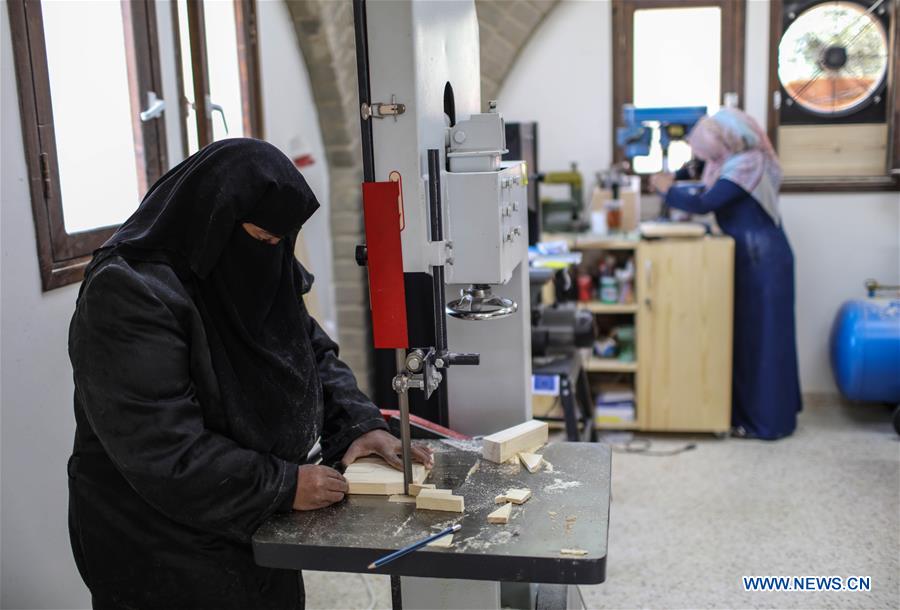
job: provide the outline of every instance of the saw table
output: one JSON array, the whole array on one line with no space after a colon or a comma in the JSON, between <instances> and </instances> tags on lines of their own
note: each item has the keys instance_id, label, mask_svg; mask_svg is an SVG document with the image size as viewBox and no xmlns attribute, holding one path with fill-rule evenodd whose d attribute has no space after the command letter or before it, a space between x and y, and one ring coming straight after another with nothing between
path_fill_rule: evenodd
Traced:
<instances>
[{"instance_id":1,"label":"saw table","mask_svg":"<svg viewBox=\"0 0 900 610\"><path fill-rule=\"evenodd\" d=\"M425 441L433 449L435 465L426 481L465 497L465 514L417 510L414 504L389 502L387 496L349 496L340 503L324 509L275 516L260 527L251 541L256 562L263 566L286 569L370 573L366 565L383 555L456 523L463 525L450 548L425 548L370 572L418 578L403 578L403 603L411 608L406 591L419 580L454 579L489 581L496 586L499 607L499 582L574 584L596 584L605 580L610 489L610 447L596 443L561 443L548 445L541 451L546 462L540 471L532 474L519 464L497 464L481 458L481 441ZM515 505L508 525L488 524L486 516L498 507L493 498L509 488L532 489L532 498L522 505ZM455 582L470 592L480 583ZM586 551L583 555L560 554L562 549ZM460 597L453 597L454 607L465 607Z\"/></svg>"}]
</instances>

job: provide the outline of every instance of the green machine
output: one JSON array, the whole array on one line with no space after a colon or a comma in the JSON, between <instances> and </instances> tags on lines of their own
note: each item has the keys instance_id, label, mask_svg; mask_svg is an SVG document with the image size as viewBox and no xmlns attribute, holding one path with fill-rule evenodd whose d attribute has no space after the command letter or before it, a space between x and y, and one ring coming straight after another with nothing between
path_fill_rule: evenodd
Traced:
<instances>
[{"instance_id":1,"label":"green machine","mask_svg":"<svg viewBox=\"0 0 900 610\"><path fill-rule=\"evenodd\" d=\"M545 197L541 199L541 211L542 231L549 232L579 232L584 230L590 225L585 218L585 208L583 196L583 177L574 161L569 171L546 172L539 175L540 181L544 184L569 185L569 199L554 199Z\"/></svg>"}]
</instances>

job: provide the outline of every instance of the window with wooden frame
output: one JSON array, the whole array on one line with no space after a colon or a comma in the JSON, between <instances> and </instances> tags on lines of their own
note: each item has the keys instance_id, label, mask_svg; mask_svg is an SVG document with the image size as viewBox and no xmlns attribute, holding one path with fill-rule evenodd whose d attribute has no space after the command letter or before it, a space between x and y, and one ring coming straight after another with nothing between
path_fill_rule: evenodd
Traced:
<instances>
[{"instance_id":1,"label":"window with wooden frame","mask_svg":"<svg viewBox=\"0 0 900 610\"><path fill-rule=\"evenodd\" d=\"M616 129L622 126L622 109L627 103L639 107L665 107L706 106L712 113L727 101L740 104L743 99L744 65L745 0L613 0L613 138L614 162L625 161L623 150L615 142ZM639 174L647 175L663 170L663 153L656 133L649 156L631 158L632 170ZM668 150L668 167L673 170L692 157L687 143L675 141Z\"/></svg>"},{"instance_id":2,"label":"window with wooden frame","mask_svg":"<svg viewBox=\"0 0 900 610\"><path fill-rule=\"evenodd\" d=\"M31 0L8 0L8 5L20 104L20 110L43 290L48 290L80 280L91 255L137 207L144 192L167 168L164 127L160 118L163 108L153 0L124 0L120 2L67 2Z\"/></svg>"},{"instance_id":3,"label":"window with wooden frame","mask_svg":"<svg viewBox=\"0 0 900 610\"><path fill-rule=\"evenodd\" d=\"M786 172L782 189L788 191L847 191L900 189L900 88L897 70L900 65L900 42L898 38L898 3L894 0L772 0L770 11L770 45L768 131Z\"/></svg>"},{"instance_id":4,"label":"window with wooden frame","mask_svg":"<svg viewBox=\"0 0 900 610\"><path fill-rule=\"evenodd\" d=\"M192 154L209 143L230 137L246 137L263 138L263 133L255 0L178 0L173 3L180 68L182 125L186 154Z\"/></svg>"}]
</instances>

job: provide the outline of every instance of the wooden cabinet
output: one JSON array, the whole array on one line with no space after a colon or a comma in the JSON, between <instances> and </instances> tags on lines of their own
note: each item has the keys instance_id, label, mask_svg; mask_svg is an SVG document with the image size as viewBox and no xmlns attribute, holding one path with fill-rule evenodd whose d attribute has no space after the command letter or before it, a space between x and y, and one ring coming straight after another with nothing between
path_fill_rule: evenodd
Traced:
<instances>
[{"instance_id":1,"label":"wooden cabinet","mask_svg":"<svg viewBox=\"0 0 900 610\"><path fill-rule=\"evenodd\" d=\"M584 365L595 391L611 380L614 385L629 384L635 395L635 421L605 421L596 425L602 429L724 433L730 429L732 369L734 241L729 237L713 236L648 240L609 239L583 236L568 236L572 249L584 252L581 273L596 273L597 260L612 253L621 261L634 256L636 271L634 304L609 304L596 301L580 302L579 306L595 314L597 320L613 326L634 324L636 339L636 360L589 357Z\"/></svg>"},{"instance_id":2,"label":"wooden cabinet","mask_svg":"<svg viewBox=\"0 0 900 610\"><path fill-rule=\"evenodd\" d=\"M641 242L638 251L639 310L637 316L638 363L637 384L637 409L638 427L643 430L725 432L730 428L732 360L734 243L730 238L707 237L698 239L670 239Z\"/></svg>"}]
</instances>

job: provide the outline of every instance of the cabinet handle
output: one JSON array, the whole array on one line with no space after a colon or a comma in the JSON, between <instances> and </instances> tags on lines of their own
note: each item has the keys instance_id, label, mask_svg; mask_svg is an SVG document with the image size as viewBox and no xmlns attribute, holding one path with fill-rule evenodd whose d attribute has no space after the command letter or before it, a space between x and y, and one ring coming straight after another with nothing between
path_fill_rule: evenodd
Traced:
<instances>
[{"instance_id":1,"label":"cabinet handle","mask_svg":"<svg viewBox=\"0 0 900 610\"><path fill-rule=\"evenodd\" d=\"M653 285L653 266L651 260L647 260L644 265L645 269L646 279L646 293L649 294L652 289ZM648 310L652 310L652 300L650 296L645 296L644 303Z\"/></svg>"}]
</instances>

